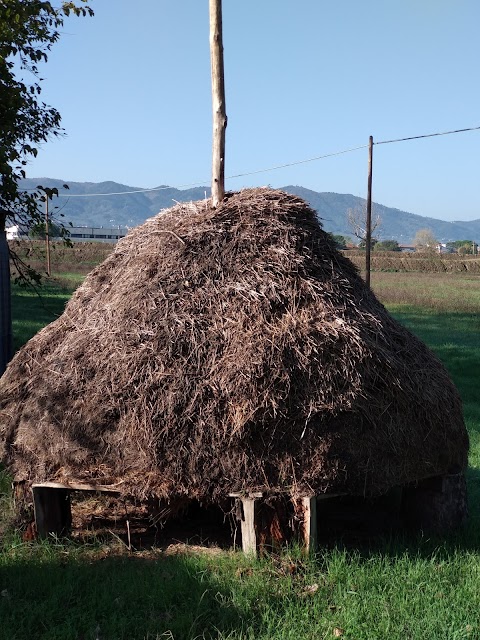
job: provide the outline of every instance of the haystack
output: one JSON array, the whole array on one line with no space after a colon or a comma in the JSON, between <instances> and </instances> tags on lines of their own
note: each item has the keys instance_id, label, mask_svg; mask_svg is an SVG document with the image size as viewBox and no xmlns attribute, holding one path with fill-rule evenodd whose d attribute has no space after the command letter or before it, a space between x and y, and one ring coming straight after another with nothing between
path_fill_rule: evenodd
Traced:
<instances>
[{"instance_id":1,"label":"haystack","mask_svg":"<svg viewBox=\"0 0 480 640\"><path fill-rule=\"evenodd\" d=\"M459 396L443 366L424 344L393 319L367 287L350 261L338 252L328 234L323 231L314 211L301 199L276 190L252 189L229 195L219 208L212 210L209 201L181 204L161 213L129 233L108 258L89 275L67 305L64 314L40 332L15 355L0 383L0 454L18 482L101 483L138 499L184 497L211 503L233 492L309 494L341 493L376 496L392 487L466 468L468 443Z\"/></svg>"}]
</instances>

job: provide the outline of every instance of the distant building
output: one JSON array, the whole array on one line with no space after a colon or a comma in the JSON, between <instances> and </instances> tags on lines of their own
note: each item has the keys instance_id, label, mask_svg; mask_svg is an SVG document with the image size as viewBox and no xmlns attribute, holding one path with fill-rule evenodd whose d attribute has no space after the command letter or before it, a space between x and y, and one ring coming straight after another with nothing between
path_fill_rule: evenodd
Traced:
<instances>
[{"instance_id":1,"label":"distant building","mask_svg":"<svg viewBox=\"0 0 480 640\"><path fill-rule=\"evenodd\" d=\"M6 236L7 240L12 240L20 238L20 234L18 226L12 226L6 228Z\"/></svg>"},{"instance_id":2,"label":"distant building","mask_svg":"<svg viewBox=\"0 0 480 640\"><path fill-rule=\"evenodd\" d=\"M108 242L115 242L127 235L129 229L120 227L112 228L99 228L78 226L80 227L73 227L69 228L70 236L69 236L72 241L85 241Z\"/></svg>"},{"instance_id":3,"label":"distant building","mask_svg":"<svg viewBox=\"0 0 480 640\"><path fill-rule=\"evenodd\" d=\"M438 243L436 248L439 254L440 253L455 253L455 251L453 248L449 247L448 247L446 243Z\"/></svg>"},{"instance_id":4,"label":"distant building","mask_svg":"<svg viewBox=\"0 0 480 640\"><path fill-rule=\"evenodd\" d=\"M400 244L399 247L401 252L415 252L416 250L415 246L411 245Z\"/></svg>"},{"instance_id":5,"label":"distant building","mask_svg":"<svg viewBox=\"0 0 480 640\"><path fill-rule=\"evenodd\" d=\"M73 241L84 241L107 242L113 243L126 236L129 229L120 227L110 228L78 226L79 227L66 227L70 234L69 238ZM22 237L27 240L29 236L22 232L18 226L11 226L6 229L7 240L13 240Z\"/></svg>"}]
</instances>

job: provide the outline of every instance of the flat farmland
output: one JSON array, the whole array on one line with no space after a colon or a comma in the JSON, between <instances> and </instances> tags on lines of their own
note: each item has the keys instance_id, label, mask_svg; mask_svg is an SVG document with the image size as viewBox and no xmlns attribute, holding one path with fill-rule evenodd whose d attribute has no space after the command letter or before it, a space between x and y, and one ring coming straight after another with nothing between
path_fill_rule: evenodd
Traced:
<instances>
[{"instance_id":1,"label":"flat farmland","mask_svg":"<svg viewBox=\"0 0 480 640\"><path fill-rule=\"evenodd\" d=\"M399 305L404 306L408 305L426 308L432 311L437 310L441 312L477 313L480 309L480 274L474 275L467 273L400 272L379 272L371 273L371 280L372 288L377 296L386 306Z\"/></svg>"}]
</instances>

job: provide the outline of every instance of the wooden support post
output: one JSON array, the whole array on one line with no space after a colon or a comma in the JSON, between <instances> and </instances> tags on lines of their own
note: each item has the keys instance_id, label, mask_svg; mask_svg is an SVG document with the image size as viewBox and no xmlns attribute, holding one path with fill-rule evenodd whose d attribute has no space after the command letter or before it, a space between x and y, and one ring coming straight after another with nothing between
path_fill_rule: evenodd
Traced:
<instances>
[{"instance_id":1,"label":"wooden support post","mask_svg":"<svg viewBox=\"0 0 480 640\"><path fill-rule=\"evenodd\" d=\"M241 498L242 510L241 530L242 536L242 549L245 554L257 554L257 546L256 519L258 508L258 501L254 498Z\"/></svg>"},{"instance_id":2,"label":"wooden support post","mask_svg":"<svg viewBox=\"0 0 480 640\"><path fill-rule=\"evenodd\" d=\"M316 496L308 496L301 499L303 514L302 532L303 542L305 549L308 553L313 553L317 547L317 519Z\"/></svg>"},{"instance_id":3,"label":"wooden support post","mask_svg":"<svg viewBox=\"0 0 480 640\"><path fill-rule=\"evenodd\" d=\"M230 498L235 498L235 502L237 511L237 521L240 521L242 540L242 549L245 554L257 554L259 546L259 539L258 532L259 524L258 520L260 507L259 499L263 497L263 493L259 492L253 493L246 495L239 492L233 492L228 494Z\"/></svg>"},{"instance_id":4,"label":"wooden support post","mask_svg":"<svg viewBox=\"0 0 480 640\"><path fill-rule=\"evenodd\" d=\"M36 527L39 537L44 538L51 534L59 536L65 536L70 530L72 521L70 497L70 491L67 489L32 485L33 496Z\"/></svg>"}]
</instances>

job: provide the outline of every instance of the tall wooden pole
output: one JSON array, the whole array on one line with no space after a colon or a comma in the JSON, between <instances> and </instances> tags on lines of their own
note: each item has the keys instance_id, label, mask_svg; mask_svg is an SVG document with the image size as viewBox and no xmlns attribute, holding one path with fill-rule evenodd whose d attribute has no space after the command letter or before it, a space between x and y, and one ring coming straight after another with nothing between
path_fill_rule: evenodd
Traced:
<instances>
[{"instance_id":1,"label":"tall wooden pole","mask_svg":"<svg viewBox=\"0 0 480 640\"><path fill-rule=\"evenodd\" d=\"M371 232L372 196L372 181L373 159L373 136L369 136L369 149L368 172L367 204L366 219L366 275L365 280L368 288L370 288L371 255L371 244L372 236Z\"/></svg>"},{"instance_id":2,"label":"tall wooden pole","mask_svg":"<svg viewBox=\"0 0 480 640\"><path fill-rule=\"evenodd\" d=\"M211 64L212 93L213 127L212 162L212 205L215 209L223 199L225 194L225 132L227 123L225 95L223 49L222 26L222 0L209 0L210 24L210 42Z\"/></svg>"},{"instance_id":3,"label":"tall wooden pole","mask_svg":"<svg viewBox=\"0 0 480 640\"><path fill-rule=\"evenodd\" d=\"M46 267L47 275L50 276L51 274L50 245L49 222L48 195L45 193L45 231L46 253Z\"/></svg>"},{"instance_id":4,"label":"tall wooden pole","mask_svg":"<svg viewBox=\"0 0 480 640\"><path fill-rule=\"evenodd\" d=\"M1 223L6 217L6 212L0 211L0 310L0 377L4 372L8 363L13 355L13 342L12 329L11 306L11 300L9 250L6 234L5 225Z\"/></svg>"}]
</instances>

